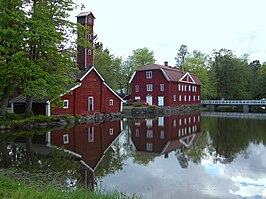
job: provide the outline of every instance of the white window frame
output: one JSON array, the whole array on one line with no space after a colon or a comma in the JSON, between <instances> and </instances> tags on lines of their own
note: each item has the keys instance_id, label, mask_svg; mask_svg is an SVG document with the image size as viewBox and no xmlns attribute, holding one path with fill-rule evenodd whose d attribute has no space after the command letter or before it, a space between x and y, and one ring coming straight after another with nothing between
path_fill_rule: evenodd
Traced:
<instances>
[{"instance_id":1,"label":"white window frame","mask_svg":"<svg viewBox=\"0 0 266 199\"><path fill-rule=\"evenodd\" d=\"M175 103L176 99L176 95L173 95L173 100Z\"/></svg>"},{"instance_id":2,"label":"white window frame","mask_svg":"<svg viewBox=\"0 0 266 199\"><path fill-rule=\"evenodd\" d=\"M139 92L139 85L135 85L135 92Z\"/></svg>"},{"instance_id":3,"label":"white window frame","mask_svg":"<svg viewBox=\"0 0 266 199\"><path fill-rule=\"evenodd\" d=\"M88 49L88 55L92 55L92 53L91 49Z\"/></svg>"},{"instance_id":4,"label":"white window frame","mask_svg":"<svg viewBox=\"0 0 266 199\"><path fill-rule=\"evenodd\" d=\"M160 84L160 91L164 91L164 84Z\"/></svg>"},{"instance_id":5,"label":"white window frame","mask_svg":"<svg viewBox=\"0 0 266 199\"><path fill-rule=\"evenodd\" d=\"M152 71L146 71L146 77L147 79L151 79L152 77Z\"/></svg>"},{"instance_id":6,"label":"white window frame","mask_svg":"<svg viewBox=\"0 0 266 199\"><path fill-rule=\"evenodd\" d=\"M88 111L94 111L94 97L93 96L90 96L88 97ZM92 103L90 104L90 103ZM91 105L91 106L90 105Z\"/></svg>"},{"instance_id":7,"label":"white window frame","mask_svg":"<svg viewBox=\"0 0 266 199\"><path fill-rule=\"evenodd\" d=\"M191 86L189 84L188 86L188 90L190 93L191 90Z\"/></svg>"},{"instance_id":8,"label":"white window frame","mask_svg":"<svg viewBox=\"0 0 266 199\"><path fill-rule=\"evenodd\" d=\"M179 100L181 103L182 99L182 95L179 95Z\"/></svg>"},{"instance_id":9,"label":"white window frame","mask_svg":"<svg viewBox=\"0 0 266 199\"><path fill-rule=\"evenodd\" d=\"M135 131L135 136L138 137L140 136L140 131L137 127Z\"/></svg>"},{"instance_id":10,"label":"white window frame","mask_svg":"<svg viewBox=\"0 0 266 199\"><path fill-rule=\"evenodd\" d=\"M164 139L165 135L164 130L161 130L160 133L160 139Z\"/></svg>"},{"instance_id":11,"label":"white window frame","mask_svg":"<svg viewBox=\"0 0 266 199\"><path fill-rule=\"evenodd\" d=\"M146 143L146 151L152 151L153 149L153 144L151 143Z\"/></svg>"},{"instance_id":12,"label":"white window frame","mask_svg":"<svg viewBox=\"0 0 266 199\"><path fill-rule=\"evenodd\" d=\"M146 85L147 91L153 91L153 84L148 84Z\"/></svg>"},{"instance_id":13,"label":"white window frame","mask_svg":"<svg viewBox=\"0 0 266 199\"><path fill-rule=\"evenodd\" d=\"M186 101L186 95L184 95L184 101Z\"/></svg>"},{"instance_id":14,"label":"white window frame","mask_svg":"<svg viewBox=\"0 0 266 199\"><path fill-rule=\"evenodd\" d=\"M147 132L147 138L153 138L153 130L148 129Z\"/></svg>"},{"instance_id":15,"label":"white window frame","mask_svg":"<svg viewBox=\"0 0 266 199\"><path fill-rule=\"evenodd\" d=\"M111 99L109 101L109 106L113 106L114 105L114 101L115 100Z\"/></svg>"},{"instance_id":16,"label":"white window frame","mask_svg":"<svg viewBox=\"0 0 266 199\"><path fill-rule=\"evenodd\" d=\"M69 100L63 100L63 107L64 109L68 109L69 104ZM65 103L66 103L66 104L65 105Z\"/></svg>"},{"instance_id":17,"label":"white window frame","mask_svg":"<svg viewBox=\"0 0 266 199\"><path fill-rule=\"evenodd\" d=\"M109 128L109 135L113 135L114 129L113 128Z\"/></svg>"},{"instance_id":18,"label":"white window frame","mask_svg":"<svg viewBox=\"0 0 266 199\"><path fill-rule=\"evenodd\" d=\"M178 91L181 91L181 84L178 84Z\"/></svg>"},{"instance_id":19,"label":"white window frame","mask_svg":"<svg viewBox=\"0 0 266 199\"><path fill-rule=\"evenodd\" d=\"M93 143L94 141L94 127L88 127L88 141L89 143Z\"/></svg>"},{"instance_id":20,"label":"white window frame","mask_svg":"<svg viewBox=\"0 0 266 199\"><path fill-rule=\"evenodd\" d=\"M69 135L68 134L64 134L63 137L63 142L64 144L68 144L69 142Z\"/></svg>"}]
</instances>

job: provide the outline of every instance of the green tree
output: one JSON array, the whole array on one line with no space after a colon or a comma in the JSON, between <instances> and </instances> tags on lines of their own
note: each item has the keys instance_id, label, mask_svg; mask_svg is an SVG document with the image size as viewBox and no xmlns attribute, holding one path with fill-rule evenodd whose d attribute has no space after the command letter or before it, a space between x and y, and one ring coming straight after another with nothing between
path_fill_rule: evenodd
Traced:
<instances>
[{"instance_id":1,"label":"green tree","mask_svg":"<svg viewBox=\"0 0 266 199\"><path fill-rule=\"evenodd\" d=\"M266 88L265 90L266 86L266 65L265 63L258 69L257 74L255 85L255 98L259 99L266 98Z\"/></svg>"},{"instance_id":2,"label":"green tree","mask_svg":"<svg viewBox=\"0 0 266 199\"><path fill-rule=\"evenodd\" d=\"M185 61L186 59L189 55L188 48L187 46L182 44L179 49L175 58L176 62L176 67L178 67L182 66L182 65Z\"/></svg>"},{"instance_id":3,"label":"green tree","mask_svg":"<svg viewBox=\"0 0 266 199\"><path fill-rule=\"evenodd\" d=\"M103 44L100 42L96 42L95 45L94 59L94 63L95 67L105 80L108 85L114 89L117 89L121 87L120 85L121 79L121 74L120 70L122 59L121 57L115 57L112 53L111 55L109 51L107 48L103 49ZM97 35L95 40L97 41Z\"/></svg>"},{"instance_id":4,"label":"green tree","mask_svg":"<svg viewBox=\"0 0 266 199\"><path fill-rule=\"evenodd\" d=\"M249 66L247 62L242 60L238 58L229 50L225 49L222 49L218 51L214 51L209 73L210 77L210 82L214 89L214 97L219 99L223 98L228 99L247 99L251 98L248 87L249 80L248 82L250 72L249 71Z\"/></svg>"},{"instance_id":5,"label":"green tree","mask_svg":"<svg viewBox=\"0 0 266 199\"><path fill-rule=\"evenodd\" d=\"M66 86L74 83L74 73L73 66L75 65L72 59L66 52L62 44L66 43L68 40L69 32L73 32L77 28L74 23L67 20L69 16L68 12L74 9L76 6L72 0L47 1L35 0L31 0L27 6L31 8L27 14L29 17L27 21L28 25L28 34L26 38L27 42L25 49L28 53L27 62L21 72L22 79L24 80L21 88L22 94L26 96L26 113L31 111L33 97L43 98L45 97L50 98L55 98L66 91Z\"/></svg>"},{"instance_id":6,"label":"green tree","mask_svg":"<svg viewBox=\"0 0 266 199\"><path fill-rule=\"evenodd\" d=\"M0 92L2 101L1 106L1 115L5 115L8 105L9 98L11 93L16 89L20 82L19 77L19 73L18 69L21 65L21 62L16 61L25 55L23 52L23 47L24 39L26 35L26 18L25 13L23 10L23 0L2 0L0 3L0 69L1 73L0 80Z\"/></svg>"},{"instance_id":7,"label":"green tree","mask_svg":"<svg viewBox=\"0 0 266 199\"><path fill-rule=\"evenodd\" d=\"M142 48L136 49L132 51L132 55L129 56L127 60L130 62L130 66L132 66L133 71L134 71L139 68L143 67L150 64L154 64L156 60L155 60L154 56L154 52L149 50L147 47Z\"/></svg>"}]
</instances>

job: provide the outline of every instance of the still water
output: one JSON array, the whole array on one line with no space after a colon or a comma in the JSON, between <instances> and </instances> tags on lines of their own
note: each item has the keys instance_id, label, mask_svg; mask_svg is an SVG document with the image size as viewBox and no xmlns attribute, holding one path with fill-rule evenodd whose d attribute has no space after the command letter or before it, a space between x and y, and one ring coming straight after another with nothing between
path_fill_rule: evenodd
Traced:
<instances>
[{"instance_id":1,"label":"still water","mask_svg":"<svg viewBox=\"0 0 266 199\"><path fill-rule=\"evenodd\" d=\"M6 133L0 134L1 146L0 168L12 169L16 168L24 172L42 173L51 180L61 180L66 187L84 185L91 189L115 190L130 195L136 195L144 198L266 198L266 115L243 114L225 113L227 114L189 113L180 115L174 115L167 117L119 120L93 124L88 124L49 131Z\"/></svg>"}]
</instances>

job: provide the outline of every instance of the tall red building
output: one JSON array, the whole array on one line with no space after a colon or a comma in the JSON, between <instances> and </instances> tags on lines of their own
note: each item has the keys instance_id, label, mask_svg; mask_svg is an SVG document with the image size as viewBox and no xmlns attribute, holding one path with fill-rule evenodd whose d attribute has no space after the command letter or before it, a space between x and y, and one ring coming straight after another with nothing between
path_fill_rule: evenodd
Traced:
<instances>
[{"instance_id":1,"label":"tall red building","mask_svg":"<svg viewBox=\"0 0 266 199\"><path fill-rule=\"evenodd\" d=\"M88 27L88 32L83 36L88 39L91 44L91 48L85 48L81 46L77 45L77 62L80 72L76 76L77 81L76 85L71 88L67 89L65 93L61 95L60 99L63 101L63 107L51 109L52 100L48 99L41 100L34 98L32 109L34 114L39 115L41 114L49 116L52 115L83 115L83 116L96 114L103 113L103 114L110 113L118 113L122 111L122 104L123 100L108 86L103 78L99 73L94 66L93 39L93 30L94 22L95 18L92 12L81 12L77 17L77 22L86 27ZM25 112L25 107L26 97L21 95L11 101L13 112L18 114Z\"/></svg>"}]
</instances>

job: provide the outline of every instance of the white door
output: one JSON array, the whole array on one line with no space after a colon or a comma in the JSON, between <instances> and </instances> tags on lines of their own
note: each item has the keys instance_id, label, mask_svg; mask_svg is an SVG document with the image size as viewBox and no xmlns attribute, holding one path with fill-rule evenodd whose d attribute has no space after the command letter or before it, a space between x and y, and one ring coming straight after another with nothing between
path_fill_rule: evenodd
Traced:
<instances>
[{"instance_id":1,"label":"white door","mask_svg":"<svg viewBox=\"0 0 266 199\"><path fill-rule=\"evenodd\" d=\"M146 95L146 102L150 105L152 105L152 96L148 95L147 97Z\"/></svg>"},{"instance_id":2,"label":"white door","mask_svg":"<svg viewBox=\"0 0 266 199\"><path fill-rule=\"evenodd\" d=\"M158 96L158 106L164 106L164 96Z\"/></svg>"}]
</instances>

